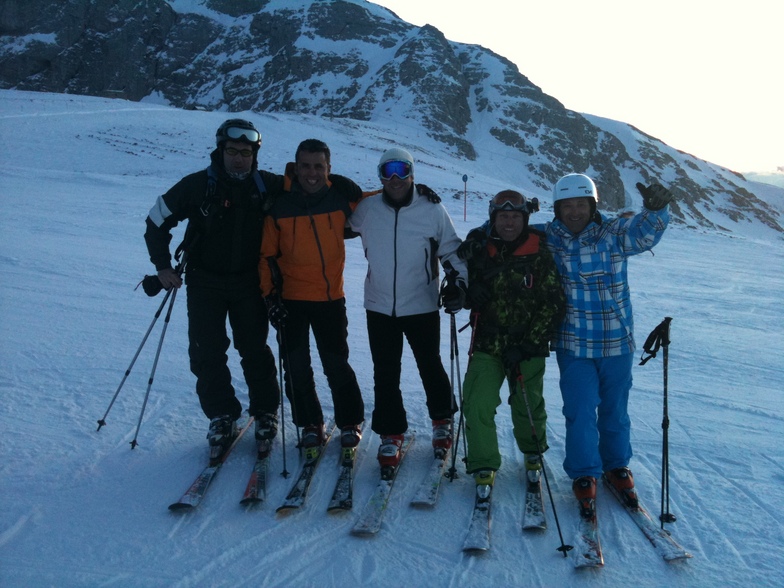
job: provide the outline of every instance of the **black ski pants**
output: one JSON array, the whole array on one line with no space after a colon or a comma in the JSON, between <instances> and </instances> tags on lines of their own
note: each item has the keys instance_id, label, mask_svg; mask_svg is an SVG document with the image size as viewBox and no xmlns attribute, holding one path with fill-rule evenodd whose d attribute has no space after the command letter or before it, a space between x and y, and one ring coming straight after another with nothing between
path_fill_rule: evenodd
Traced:
<instances>
[{"instance_id":1,"label":"black ski pants","mask_svg":"<svg viewBox=\"0 0 784 588\"><path fill-rule=\"evenodd\" d=\"M325 376L331 391L337 427L342 427L361 424L364 420L364 404L355 373L349 363L349 353L345 298L332 301L312 301L282 300L288 314L283 325L283 361L285 370L286 393L291 403L294 424L301 427L318 424L324 422L322 408L317 394L310 354L310 331L312 330Z\"/></svg>"},{"instance_id":2,"label":"black ski pants","mask_svg":"<svg viewBox=\"0 0 784 588\"><path fill-rule=\"evenodd\" d=\"M432 420L449 419L457 410L448 375L443 366L440 354L440 317L437 311L429 313L399 317L394 317L367 310L367 326L374 373L375 406L372 417L372 430L381 435L403 434L408 430L408 424L400 385L404 336L411 347L424 388L429 415Z\"/></svg>"},{"instance_id":3,"label":"black ski pants","mask_svg":"<svg viewBox=\"0 0 784 588\"><path fill-rule=\"evenodd\" d=\"M195 272L186 276L189 329L189 354L191 371L197 377L196 389L203 412L209 419L226 414L238 419L243 411L231 381L227 352L230 342L226 327L227 316L232 331L233 343L241 359L240 363L249 394L249 414L254 417L266 412L276 412L279 406L280 396L275 359L267 342L269 327L266 307L259 287L257 271L241 274L218 275Z\"/></svg>"}]
</instances>

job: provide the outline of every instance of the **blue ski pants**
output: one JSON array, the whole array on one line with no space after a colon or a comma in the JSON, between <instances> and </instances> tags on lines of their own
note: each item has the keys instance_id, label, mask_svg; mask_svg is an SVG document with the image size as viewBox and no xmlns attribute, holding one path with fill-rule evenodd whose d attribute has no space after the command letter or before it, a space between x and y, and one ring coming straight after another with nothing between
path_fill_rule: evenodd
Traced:
<instances>
[{"instance_id":1,"label":"blue ski pants","mask_svg":"<svg viewBox=\"0 0 784 588\"><path fill-rule=\"evenodd\" d=\"M581 358L570 355L559 350L557 356L560 373L560 383L566 427L564 470L572 480L582 476L600 477L603 472L619 467L627 466L632 455L630 436L630 420L627 409L632 380L633 353L604 358Z\"/></svg>"}]
</instances>

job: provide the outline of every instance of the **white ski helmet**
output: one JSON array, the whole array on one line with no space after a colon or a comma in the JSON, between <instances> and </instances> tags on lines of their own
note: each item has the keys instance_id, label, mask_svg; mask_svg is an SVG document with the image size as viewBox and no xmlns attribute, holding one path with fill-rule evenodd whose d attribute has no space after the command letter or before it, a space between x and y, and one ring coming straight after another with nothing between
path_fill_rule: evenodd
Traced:
<instances>
[{"instance_id":1,"label":"white ski helmet","mask_svg":"<svg viewBox=\"0 0 784 588\"><path fill-rule=\"evenodd\" d=\"M553 200L554 204L561 200L580 197L589 197L598 203L598 193L595 184L592 179L583 174L571 173L560 178L556 183L553 189Z\"/></svg>"},{"instance_id":2,"label":"white ski helmet","mask_svg":"<svg viewBox=\"0 0 784 588\"><path fill-rule=\"evenodd\" d=\"M378 167L379 177L383 177L382 172L382 167L385 163L392 162L403 162L409 164L409 173L413 175L414 167L414 160L411 154L405 149L397 147L393 147L384 152L379 161Z\"/></svg>"}]
</instances>

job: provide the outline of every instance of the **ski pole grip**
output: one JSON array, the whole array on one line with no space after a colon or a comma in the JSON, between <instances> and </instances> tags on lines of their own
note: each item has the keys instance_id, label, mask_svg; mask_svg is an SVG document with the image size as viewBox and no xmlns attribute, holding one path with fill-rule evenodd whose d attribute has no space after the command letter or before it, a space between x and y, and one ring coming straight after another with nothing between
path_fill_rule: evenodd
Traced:
<instances>
[{"instance_id":1,"label":"ski pole grip","mask_svg":"<svg viewBox=\"0 0 784 588\"><path fill-rule=\"evenodd\" d=\"M647 338L643 347L644 351L639 365L644 365L649 359L655 358L661 346L668 348L670 341L669 334L670 324L673 318L669 317L665 317L665 319L656 327L652 331ZM648 357L644 357L647 352Z\"/></svg>"}]
</instances>

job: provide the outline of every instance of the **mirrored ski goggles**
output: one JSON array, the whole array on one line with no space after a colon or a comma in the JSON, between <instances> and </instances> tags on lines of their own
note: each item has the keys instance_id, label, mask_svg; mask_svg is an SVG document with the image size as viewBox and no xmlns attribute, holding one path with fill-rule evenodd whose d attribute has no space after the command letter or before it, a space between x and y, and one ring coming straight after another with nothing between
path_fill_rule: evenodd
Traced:
<instances>
[{"instance_id":1,"label":"mirrored ski goggles","mask_svg":"<svg viewBox=\"0 0 784 588\"><path fill-rule=\"evenodd\" d=\"M230 127L225 130L225 136L234 140L243 140L252 144L258 143L260 140L260 135L257 130L235 127Z\"/></svg>"},{"instance_id":2,"label":"mirrored ski goggles","mask_svg":"<svg viewBox=\"0 0 784 588\"><path fill-rule=\"evenodd\" d=\"M528 209L527 202L523 201L519 203L514 203L509 200L507 200L502 203L490 203L490 212L501 211L515 211L525 213L529 213Z\"/></svg>"},{"instance_id":3,"label":"mirrored ski goggles","mask_svg":"<svg viewBox=\"0 0 784 588\"><path fill-rule=\"evenodd\" d=\"M378 170L379 178L383 180L390 180L395 174L401 179L406 179L411 175L412 165L410 162L402 161L387 161L378 166Z\"/></svg>"}]
</instances>

